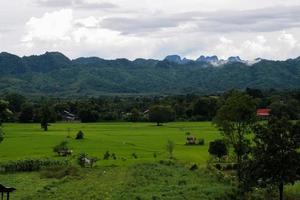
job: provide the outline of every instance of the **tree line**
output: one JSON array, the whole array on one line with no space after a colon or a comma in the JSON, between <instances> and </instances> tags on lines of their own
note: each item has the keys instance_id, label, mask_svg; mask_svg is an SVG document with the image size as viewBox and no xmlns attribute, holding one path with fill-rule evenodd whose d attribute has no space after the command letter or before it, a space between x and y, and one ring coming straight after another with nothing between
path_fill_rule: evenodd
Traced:
<instances>
[{"instance_id":1,"label":"tree line","mask_svg":"<svg viewBox=\"0 0 300 200\"><path fill-rule=\"evenodd\" d=\"M27 98L19 94L13 93L4 94L0 96L0 120L5 122L38 123L48 123L67 120L65 117L65 111L74 115L76 120L83 122L118 121L129 121L133 122L142 121L156 121L160 122L169 121L210 121L215 118L217 112L222 106L232 91L221 94L209 95L204 96L192 94L171 96L123 96L107 97L89 98L71 99L49 98L42 97L40 98ZM300 103L300 91L277 92L273 90L265 91L247 88L243 93L248 95L254 100L256 108L270 108L275 112L280 112L280 109L287 113L291 119L295 120L299 119Z\"/></svg>"}]
</instances>

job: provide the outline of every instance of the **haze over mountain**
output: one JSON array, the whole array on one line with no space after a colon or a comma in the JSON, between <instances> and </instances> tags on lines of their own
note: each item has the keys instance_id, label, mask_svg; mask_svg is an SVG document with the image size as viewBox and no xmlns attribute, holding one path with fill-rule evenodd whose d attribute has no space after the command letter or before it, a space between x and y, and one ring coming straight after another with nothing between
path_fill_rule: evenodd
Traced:
<instances>
[{"instance_id":1,"label":"haze over mountain","mask_svg":"<svg viewBox=\"0 0 300 200\"><path fill-rule=\"evenodd\" d=\"M48 52L42 55L21 57L4 52L0 54L0 92L18 92L28 96L35 95L48 95L61 97L80 96L91 96L121 94L175 94L198 93L204 94L222 92L229 89L243 89L247 87L266 89L274 88L277 89L291 89L300 88L300 58L277 61L258 59L254 61L245 61L236 56L231 57L226 60L218 59L218 56L201 56L195 60L186 59L176 55L167 56L164 60L145 59L141 58L131 61L127 59L123 59L107 60L96 57L83 57L71 60L60 52Z\"/></svg>"}]
</instances>

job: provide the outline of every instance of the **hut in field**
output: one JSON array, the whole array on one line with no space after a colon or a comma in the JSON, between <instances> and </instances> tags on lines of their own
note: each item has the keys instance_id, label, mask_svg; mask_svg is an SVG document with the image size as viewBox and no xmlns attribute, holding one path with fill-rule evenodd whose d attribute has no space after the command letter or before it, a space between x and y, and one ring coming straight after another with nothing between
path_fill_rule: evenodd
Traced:
<instances>
[{"instance_id":1,"label":"hut in field","mask_svg":"<svg viewBox=\"0 0 300 200\"><path fill-rule=\"evenodd\" d=\"M17 189L10 187L6 187L0 184L0 190L1 196L1 200L4 200L4 195L6 192L6 199L9 200L10 196L10 193L15 191Z\"/></svg>"},{"instance_id":2,"label":"hut in field","mask_svg":"<svg viewBox=\"0 0 300 200\"><path fill-rule=\"evenodd\" d=\"M196 137L192 136L188 136L186 139L186 145L194 145L198 142L197 141Z\"/></svg>"}]
</instances>

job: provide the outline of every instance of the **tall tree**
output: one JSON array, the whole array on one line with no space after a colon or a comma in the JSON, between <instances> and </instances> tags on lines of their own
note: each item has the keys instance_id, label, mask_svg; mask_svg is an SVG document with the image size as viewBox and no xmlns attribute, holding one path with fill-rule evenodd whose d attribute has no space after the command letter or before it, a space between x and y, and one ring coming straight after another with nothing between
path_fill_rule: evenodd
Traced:
<instances>
[{"instance_id":1,"label":"tall tree","mask_svg":"<svg viewBox=\"0 0 300 200\"><path fill-rule=\"evenodd\" d=\"M225 140L232 146L237 157L237 163L238 167L237 174L240 181L240 167L243 155L245 155L247 151L248 147L249 141L245 136L250 133L251 127L256 121L256 105L254 100L248 95L244 93L236 91L232 91L226 99L224 103L218 111L214 121L217 126L220 130L223 135Z\"/></svg>"},{"instance_id":2,"label":"tall tree","mask_svg":"<svg viewBox=\"0 0 300 200\"><path fill-rule=\"evenodd\" d=\"M283 190L285 184L293 183L299 179L300 153L297 151L300 147L300 122L294 124L286 118L279 118L275 117L270 119L267 124L257 124L253 130L255 136L254 140L255 144L253 148L253 155L251 156L251 160L247 161L243 170L245 173L244 180L247 184L252 183L252 186L258 187L256 186L264 187L268 185L274 185L278 187L279 195L279 199L283 200Z\"/></svg>"},{"instance_id":3,"label":"tall tree","mask_svg":"<svg viewBox=\"0 0 300 200\"><path fill-rule=\"evenodd\" d=\"M48 129L49 123L55 121L56 117L56 114L53 107L49 102L45 101L44 103L43 101L40 111L40 116L41 128L45 129L44 130L44 131L48 131Z\"/></svg>"},{"instance_id":4,"label":"tall tree","mask_svg":"<svg viewBox=\"0 0 300 200\"><path fill-rule=\"evenodd\" d=\"M172 109L169 107L167 106L157 105L152 107L151 107L149 111L149 121L158 123L157 124L157 126L160 126L160 124L166 122L173 121L175 117L175 115Z\"/></svg>"}]
</instances>

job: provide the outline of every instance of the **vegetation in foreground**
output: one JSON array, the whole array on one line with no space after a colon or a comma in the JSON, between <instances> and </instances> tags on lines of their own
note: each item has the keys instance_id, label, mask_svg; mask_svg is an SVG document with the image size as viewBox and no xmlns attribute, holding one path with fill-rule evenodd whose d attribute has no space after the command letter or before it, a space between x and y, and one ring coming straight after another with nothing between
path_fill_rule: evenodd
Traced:
<instances>
[{"instance_id":1,"label":"vegetation in foreground","mask_svg":"<svg viewBox=\"0 0 300 200\"><path fill-rule=\"evenodd\" d=\"M256 112L258 107L258 100L245 93L237 91L231 91L218 99L220 104L214 118L214 123L221 133L223 140L217 139L209 142L209 150L205 144L205 138L196 139L189 131L182 135L186 136L186 142L178 145L181 149L205 147L207 156L207 150L215 157L206 164L208 171L200 177L204 179L212 175L218 179L219 184L232 187L231 192L219 194L215 192L210 195L205 191L195 193L205 198L220 199L271 199L277 196L282 200L284 196L284 187L299 180L300 163L299 146L300 122L291 121L299 116L297 111L292 112L287 109L289 104L282 101L268 109L261 109L268 118L266 122L259 122L257 115L262 112ZM107 166L107 161L114 164L109 168L119 167L124 168L134 168L133 172L138 172L146 161L145 171L155 169L157 156L174 160L175 156L176 143L169 138L162 138L163 133L159 134L157 139L151 144L158 145L154 151L148 140L141 140L145 146L137 149L132 139L141 139L140 130L131 140L126 134L124 140L130 140L121 144L125 145L130 144L131 147L122 152L120 143L116 144L115 150L124 154L118 154L107 149L103 155L103 160L98 157L83 151L74 155L72 144L82 144L88 138L81 129L75 131L74 136L70 135L71 129L67 128L68 134L57 144L51 148L57 157L69 157L65 162L50 160L42 160L38 156L36 160L28 159L8 162L0 165L1 172L10 173L41 171L40 176L44 178L64 179L66 177L79 177L80 173L76 166L92 169L99 160L102 164L97 168ZM147 175L135 173L139 178L133 180L141 186L145 184L143 180L150 178L150 182L146 186L147 190L152 188L152 183L159 191L159 196L152 196L152 199L165 198L164 189L169 188L166 192L172 192L173 187L175 194L183 195L185 192L194 193L187 188L182 191L173 183L160 189L161 185L157 180L157 176L164 177L160 172L164 170L159 168L158 173L153 177ZM158 125L151 127L157 131L163 123L174 120L176 115L171 106L154 105L146 112L149 121L154 122ZM186 155L181 153L178 162L164 161L159 163L166 165L168 170L172 170L170 177L164 182L168 184L171 178L178 170L177 166L182 166L181 162L193 161L197 160L198 164L194 164L188 170L198 171L198 165L201 161L196 158L186 159ZM49 127L52 113L49 101L43 101L40 111L40 124L45 133L50 134ZM8 108L8 102L0 101L1 118L7 120L13 115ZM129 192L129 198L133 199L135 185L127 182L126 184L129 188L124 191ZM143 158L135 151L128 155L128 150L135 149L148 154ZM167 141L163 146L164 151L159 151L163 148L157 141ZM101 144L107 144L113 135L106 135L107 141ZM120 165L121 162L134 165ZM7 138L2 134L1 141ZM90 113L86 113L86 117L90 118ZM128 198L120 195L116 198ZM153 158L148 157L151 151ZM139 195L135 199L143 199ZM84 147L89 149L93 145ZM233 150L228 152L227 147ZM73 166L76 160L78 165ZM172 133L168 136L175 137ZM109 143L108 148L113 147ZM211 176L209 180L215 180ZM185 184L184 180L179 184ZM255 134L252 138L251 132ZM151 194L156 191L152 189ZM128 176L126 180L131 180ZM54 187L58 187L57 182ZM177 176L176 181L180 180ZM106 134L97 134L102 136ZM178 195L171 198L177 198Z\"/></svg>"},{"instance_id":2,"label":"vegetation in foreground","mask_svg":"<svg viewBox=\"0 0 300 200\"><path fill-rule=\"evenodd\" d=\"M28 173L20 173L5 175L0 175L1 182L8 185L15 185L18 190L14 195L12 199L21 200L30 199L34 200L47 199L51 200L80 199L92 199L96 200L105 199L126 199L130 200L135 199L143 199L147 200L158 199L189 199L193 200L200 199L206 200L211 199L231 199L226 197L234 193L234 188L230 185L230 180L223 177L218 177L205 169L191 170L189 165L176 164L172 161L166 161L162 162L157 162L150 164L140 164L124 167L111 166L107 167L99 167L92 169L86 168L70 174L64 177L53 178L52 176L45 177L45 171Z\"/></svg>"}]
</instances>

